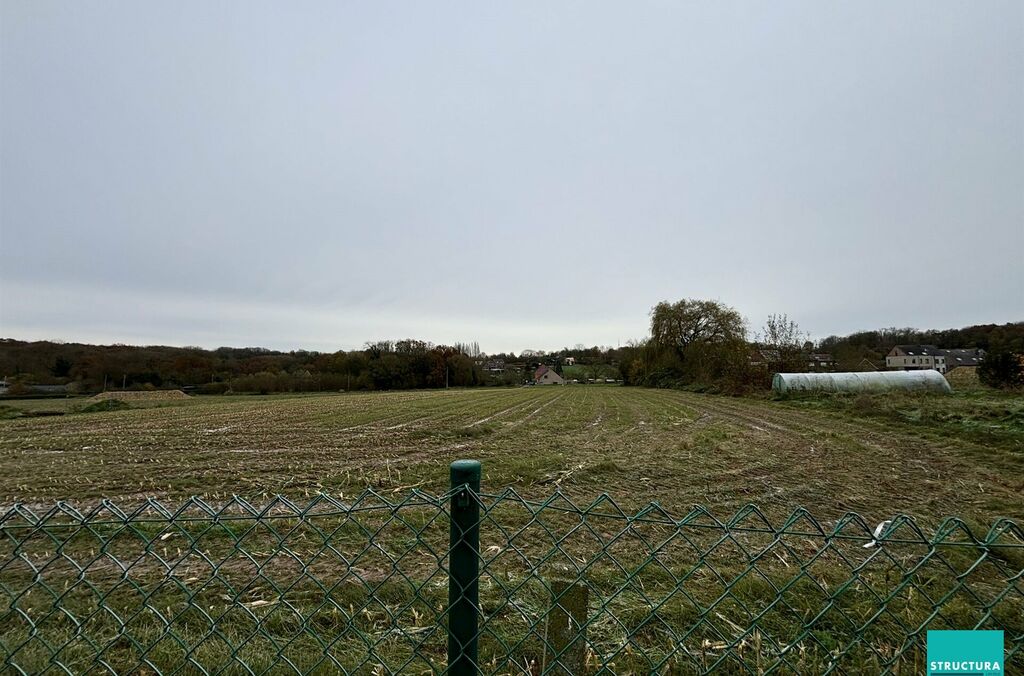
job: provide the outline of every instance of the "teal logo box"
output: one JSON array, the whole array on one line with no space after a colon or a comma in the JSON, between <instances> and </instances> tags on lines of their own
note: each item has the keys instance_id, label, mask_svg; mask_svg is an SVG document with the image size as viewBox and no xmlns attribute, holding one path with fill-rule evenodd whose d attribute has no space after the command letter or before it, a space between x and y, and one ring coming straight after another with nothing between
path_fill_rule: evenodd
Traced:
<instances>
[{"instance_id":1,"label":"teal logo box","mask_svg":"<svg viewBox=\"0 0 1024 676\"><path fill-rule=\"evenodd\" d=\"M987 676L1003 674L1004 636L1002 630L928 630L927 635L927 648L928 676Z\"/></svg>"}]
</instances>

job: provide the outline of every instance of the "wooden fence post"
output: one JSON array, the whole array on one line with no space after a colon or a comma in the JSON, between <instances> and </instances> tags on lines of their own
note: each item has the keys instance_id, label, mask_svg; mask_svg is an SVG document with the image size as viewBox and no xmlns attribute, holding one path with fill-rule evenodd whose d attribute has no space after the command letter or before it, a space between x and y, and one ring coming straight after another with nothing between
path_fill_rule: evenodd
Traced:
<instances>
[{"instance_id":1,"label":"wooden fence post","mask_svg":"<svg viewBox=\"0 0 1024 676\"><path fill-rule=\"evenodd\" d=\"M586 645L586 624L588 612L589 588L584 584L553 580L550 584L552 603L546 618L545 635L545 654L542 672L559 675L572 676L585 673Z\"/></svg>"}]
</instances>

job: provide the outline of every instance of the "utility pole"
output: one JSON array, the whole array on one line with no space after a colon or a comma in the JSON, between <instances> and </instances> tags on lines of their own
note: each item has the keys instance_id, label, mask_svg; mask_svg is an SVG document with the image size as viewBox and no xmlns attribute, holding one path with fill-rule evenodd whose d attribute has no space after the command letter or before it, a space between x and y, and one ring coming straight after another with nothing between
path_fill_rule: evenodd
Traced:
<instances>
[{"instance_id":1,"label":"utility pole","mask_svg":"<svg viewBox=\"0 0 1024 676\"><path fill-rule=\"evenodd\" d=\"M446 391L449 387L449 369L447 363L446 366L446 380L445 385Z\"/></svg>"}]
</instances>

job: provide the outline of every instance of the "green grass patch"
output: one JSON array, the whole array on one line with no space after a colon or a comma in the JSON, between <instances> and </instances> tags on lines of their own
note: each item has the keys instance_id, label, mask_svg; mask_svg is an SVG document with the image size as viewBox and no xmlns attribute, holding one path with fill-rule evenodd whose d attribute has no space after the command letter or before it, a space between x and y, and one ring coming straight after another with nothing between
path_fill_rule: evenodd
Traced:
<instances>
[{"instance_id":1,"label":"green grass patch","mask_svg":"<svg viewBox=\"0 0 1024 676\"><path fill-rule=\"evenodd\" d=\"M796 408L827 411L894 424L898 429L949 438L959 438L1017 453L1024 453L1024 394L991 390L969 390L949 394L899 392L877 393L804 395L786 398L783 404Z\"/></svg>"}]
</instances>

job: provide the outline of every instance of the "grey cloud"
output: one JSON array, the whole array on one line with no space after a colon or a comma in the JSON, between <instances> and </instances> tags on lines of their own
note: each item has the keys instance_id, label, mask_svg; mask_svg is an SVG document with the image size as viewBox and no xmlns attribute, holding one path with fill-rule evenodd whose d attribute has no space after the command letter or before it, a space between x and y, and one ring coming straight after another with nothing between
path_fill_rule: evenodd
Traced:
<instances>
[{"instance_id":1,"label":"grey cloud","mask_svg":"<svg viewBox=\"0 0 1024 676\"><path fill-rule=\"evenodd\" d=\"M756 325L770 312L786 312L818 336L892 324L938 327L1022 319L1024 310L1024 5L1017 2L957 3L466 3L150 4L14 2L0 4L0 334L13 337L335 348L385 336L477 340L488 350L618 342L644 334L647 309L662 298L713 297L735 305Z\"/></svg>"}]
</instances>

